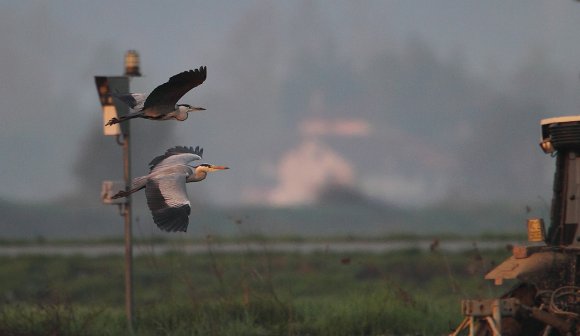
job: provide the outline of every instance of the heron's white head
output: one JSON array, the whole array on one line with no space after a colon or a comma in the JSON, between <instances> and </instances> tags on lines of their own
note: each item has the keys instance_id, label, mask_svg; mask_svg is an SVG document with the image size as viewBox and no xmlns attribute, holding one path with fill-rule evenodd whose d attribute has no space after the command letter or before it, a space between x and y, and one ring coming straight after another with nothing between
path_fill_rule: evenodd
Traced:
<instances>
[{"instance_id":1,"label":"heron's white head","mask_svg":"<svg viewBox=\"0 0 580 336\"><path fill-rule=\"evenodd\" d=\"M198 107L194 107L190 105L186 104L178 104L176 107L176 111L177 112L173 113L172 117L180 121L185 121L188 117L188 113L198 111L205 110L205 108Z\"/></svg>"}]
</instances>

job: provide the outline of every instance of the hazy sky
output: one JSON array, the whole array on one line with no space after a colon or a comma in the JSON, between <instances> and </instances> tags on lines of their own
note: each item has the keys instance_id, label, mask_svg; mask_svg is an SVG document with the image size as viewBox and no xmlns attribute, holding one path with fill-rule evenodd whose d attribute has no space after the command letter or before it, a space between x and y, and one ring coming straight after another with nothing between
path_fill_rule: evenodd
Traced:
<instances>
[{"instance_id":1,"label":"hazy sky","mask_svg":"<svg viewBox=\"0 0 580 336\"><path fill-rule=\"evenodd\" d=\"M104 1L13 1L0 3L0 182L0 199L27 200L49 200L80 193L98 202L100 180L114 178L113 169L120 175L119 149L113 140L100 135L100 111L93 75L121 75L123 56L127 49L139 50L144 77L132 81L133 91L148 91L178 72L204 65L208 66L208 80L182 100L208 109L182 123L171 122L143 125L149 121L134 120L135 143L134 174L146 173L146 163L170 145L203 145L207 162L232 166L231 170L212 177L196 188L214 203L269 202L280 195L282 186L293 184L294 174L309 174L308 169L317 169L310 158L296 157L297 167L288 166L293 154L315 143L354 176L348 178L353 187L395 203L429 202L455 195L485 200L495 197L534 200L549 193L553 162L538 150L539 118L579 113L578 76L580 69L580 4L572 0L466 1L197 1ZM299 126L314 119L334 122L338 119L368 123L368 135L304 135ZM317 184L307 179L296 179L296 183Z\"/></svg>"}]
</instances>

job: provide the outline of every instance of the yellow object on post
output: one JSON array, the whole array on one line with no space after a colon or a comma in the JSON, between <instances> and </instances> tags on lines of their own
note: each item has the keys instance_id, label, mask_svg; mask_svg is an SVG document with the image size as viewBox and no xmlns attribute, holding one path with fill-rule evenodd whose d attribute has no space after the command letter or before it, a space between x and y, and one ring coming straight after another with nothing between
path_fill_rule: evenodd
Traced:
<instances>
[{"instance_id":1,"label":"yellow object on post","mask_svg":"<svg viewBox=\"0 0 580 336\"><path fill-rule=\"evenodd\" d=\"M128 93L129 89L129 78L125 76L95 76L95 81L102 109L103 121L103 135L114 136L127 133L127 126L122 123L106 126L110 119L119 117L125 115L129 112L129 108L117 99L113 99L112 93Z\"/></svg>"}]
</instances>

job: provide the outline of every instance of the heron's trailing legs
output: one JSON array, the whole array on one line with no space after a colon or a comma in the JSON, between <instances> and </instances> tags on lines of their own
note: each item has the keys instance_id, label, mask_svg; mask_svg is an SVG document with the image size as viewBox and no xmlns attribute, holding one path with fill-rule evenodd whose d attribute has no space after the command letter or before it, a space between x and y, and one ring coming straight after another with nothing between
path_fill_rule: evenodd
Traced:
<instances>
[{"instance_id":1,"label":"heron's trailing legs","mask_svg":"<svg viewBox=\"0 0 580 336\"><path fill-rule=\"evenodd\" d=\"M114 117L115 118L110 119L105 125L106 126L110 126L116 124L120 122L119 119L118 119Z\"/></svg>"},{"instance_id":2,"label":"heron's trailing legs","mask_svg":"<svg viewBox=\"0 0 580 336\"><path fill-rule=\"evenodd\" d=\"M109 120L105 126L110 126L124 121L127 120L139 117L143 114L141 113L131 113L125 116L122 116L119 118L114 117Z\"/></svg>"}]
</instances>

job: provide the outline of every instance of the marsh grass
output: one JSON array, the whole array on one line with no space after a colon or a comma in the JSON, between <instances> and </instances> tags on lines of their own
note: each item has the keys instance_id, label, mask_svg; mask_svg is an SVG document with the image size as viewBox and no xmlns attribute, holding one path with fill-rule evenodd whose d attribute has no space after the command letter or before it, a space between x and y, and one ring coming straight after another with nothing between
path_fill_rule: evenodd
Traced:
<instances>
[{"instance_id":1,"label":"marsh grass","mask_svg":"<svg viewBox=\"0 0 580 336\"><path fill-rule=\"evenodd\" d=\"M365 253L334 253L323 251L308 254L259 252L252 251L237 254L215 253L209 244L207 254L192 255L176 252L160 256L148 255L135 258L135 331L137 335L444 335L460 321L459 300L465 297L486 297L503 291L482 280L483 274L496 263L504 259L508 251L469 251L462 253L425 252L413 250L377 254ZM61 257L24 256L0 258L0 335L126 335L126 324L123 312L123 264L120 256L92 258L79 256Z\"/></svg>"}]
</instances>

